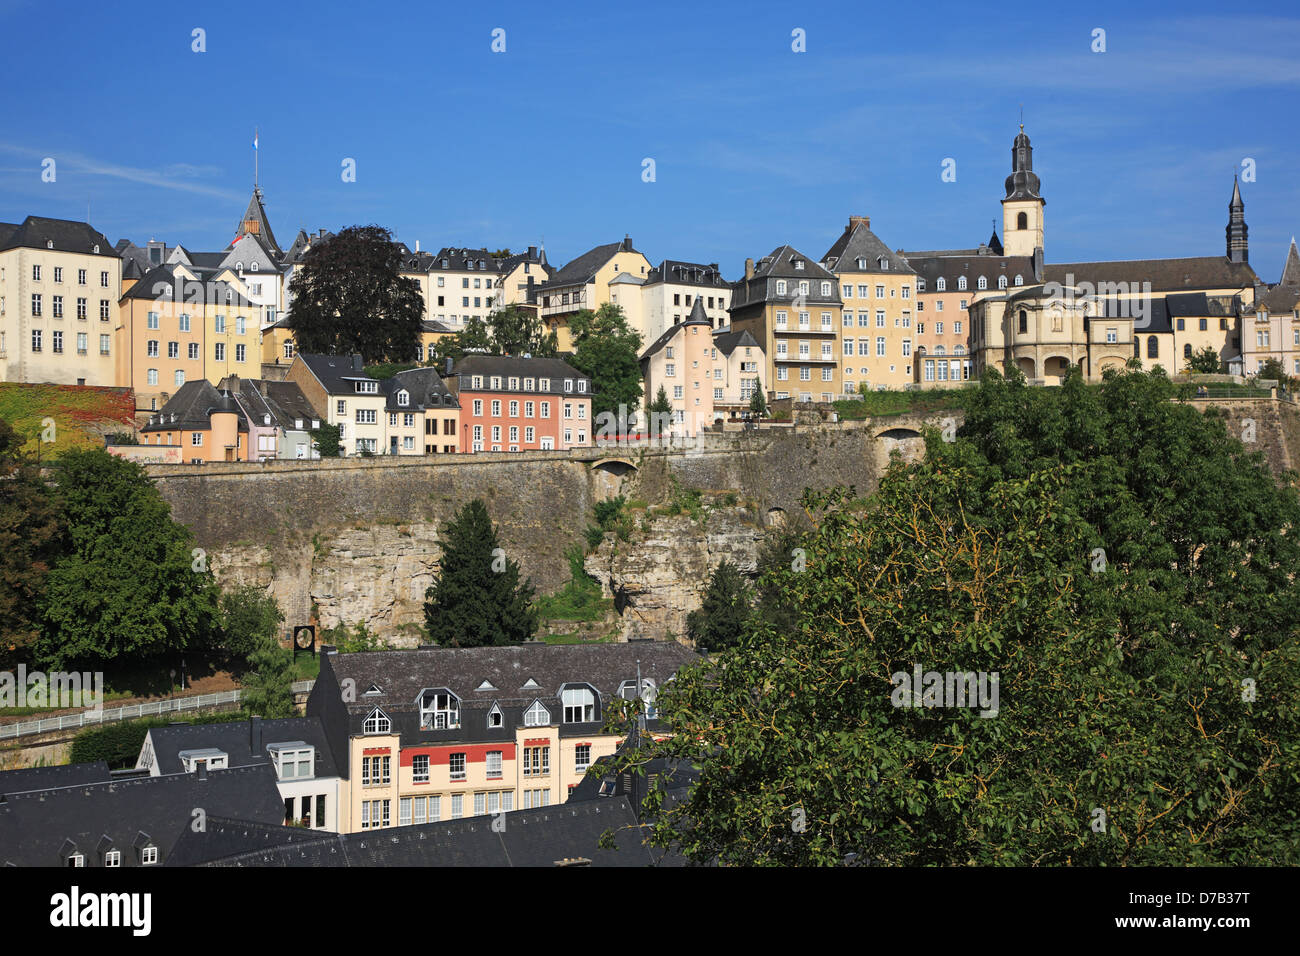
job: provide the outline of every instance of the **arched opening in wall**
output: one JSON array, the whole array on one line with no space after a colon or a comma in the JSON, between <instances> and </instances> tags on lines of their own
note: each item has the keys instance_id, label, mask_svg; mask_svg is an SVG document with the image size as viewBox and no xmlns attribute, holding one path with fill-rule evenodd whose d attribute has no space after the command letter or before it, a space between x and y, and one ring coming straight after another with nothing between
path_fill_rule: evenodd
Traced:
<instances>
[{"instance_id":1,"label":"arched opening in wall","mask_svg":"<svg viewBox=\"0 0 1300 956\"><path fill-rule=\"evenodd\" d=\"M1036 364L1033 358L1027 357L1023 357L1016 360L1017 366L1027 379L1033 379L1037 377L1036 372Z\"/></svg>"},{"instance_id":2,"label":"arched opening in wall","mask_svg":"<svg viewBox=\"0 0 1300 956\"><path fill-rule=\"evenodd\" d=\"M923 438L921 433L913 429L897 427L880 432L876 437L880 439L902 440Z\"/></svg>"},{"instance_id":3,"label":"arched opening in wall","mask_svg":"<svg viewBox=\"0 0 1300 956\"><path fill-rule=\"evenodd\" d=\"M898 452L904 461L909 461L919 460L924 454L924 439L920 432L910 428L894 427L881 432L875 437L880 441L884 457L881 463L887 462L894 452Z\"/></svg>"},{"instance_id":4,"label":"arched opening in wall","mask_svg":"<svg viewBox=\"0 0 1300 956\"><path fill-rule=\"evenodd\" d=\"M1070 366L1070 362L1068 358L1061 356L1051 356L1044 361L1043 378L1056 378L1060 380L1064 379Z\"/></svg>"},{"instance_id":5,"label":"arched opening in wall","mask_svg":"<svg viewBox=\"0 0 1300 956\"><path fill-rule=\"evenodd\" d=\"M1017 227L1020 231L1028 228L1027 214L1024 212L1019 212L1017 219Z\"/></svg>"},{"instance_id":6,"label":"arched opening in wall","mask_svg":"<svg viewBox=\"0 0 1300 956\"><path fill-rule=\"evenodd\" d=\"M593 470L600 471L619 478L623 477L629 473L638 471L636 465L626 459L609 458L596 461L592 465Z\"/></svg>"},{"instance_id":7,"label":"arched opening in wall","mask_svg":"<svg viewBox=\"0 0 1300 956\"><path fill-rule=\"evenodd\" d=\"M785 510L779 507L769 508L766 515L766 523L768 527L775 528L779 528L785 525L787 518Z\"/></svg>"}]
</instances>

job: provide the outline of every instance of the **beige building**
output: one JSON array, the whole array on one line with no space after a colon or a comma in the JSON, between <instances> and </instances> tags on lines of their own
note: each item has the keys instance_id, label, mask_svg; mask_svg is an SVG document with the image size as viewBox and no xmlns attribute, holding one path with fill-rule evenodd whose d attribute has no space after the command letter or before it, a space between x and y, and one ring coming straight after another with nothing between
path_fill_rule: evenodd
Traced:
<instances>
[{"instance_id":1,"label":"beige building","mask_svg":"<svg viewBox=\"0 0 1300 956\"><path fill-rule=\"evenodd\" d=\"M639 357L644 384L643 391L647 406L657 400L661 387L672 407L672 419L667 434L692 437L714 422L714 393L715 368L722 369L715 360L716 352L713 339L711 322L705 314L703 304L697 299L688 319L672 326L658 337ZM649 425L652 431L663 431L660 424L652 421Z\"/></svg>"},{"instance_id":2,"label":"beige building","mask_svg":"<svg viewBox=\"0 0 1300 956\"><path fill-rule=\"evenodd\" d=\"M727 327L713 332L713 400L715 420L746 416L753 394L762 390L761 371L765 366L762 346L747 331L733 332Z\"/></svg>"},{"instance_id":3,"label":"beige building","mask_svg":"<svg viewBox=\"0 0 1300 956\"><path fill-rule=\"evenodd\" d=\"M701 303L704 314L714 330L728 325L731 285L722 276L717 263L704 264L665 259L647 274L641 288L640 327L644 343L652 342L674 325L682 322L691 315L697 301Z\"/></svg>"},{"instance_id":4,"label":"beige building","mask_svg":"<svg viewBox=\"0 0 1300 956\"><path fill-rule=\"evenodd\" d=\"M117 299L121 285L121 261L106 238L87 223L30 216L20 224L0 223L0 381L105 386L125 384L118 377Z\"/></svg>"},{"instance_id":5,"label":"beige building","mask_svg":"<svg viewBox=\"0 0 1300 956\"><path fill-rule=\"evenodd\" d=\"M840 357L843 392L851 394L864 385L870 390L898 389L912 382L916 340L916 274L901 253L892 252L871 230L869 217L851 216L843 233L823 257L821 265L836 276L843 305Z\"/></svg>"}]
</instances>

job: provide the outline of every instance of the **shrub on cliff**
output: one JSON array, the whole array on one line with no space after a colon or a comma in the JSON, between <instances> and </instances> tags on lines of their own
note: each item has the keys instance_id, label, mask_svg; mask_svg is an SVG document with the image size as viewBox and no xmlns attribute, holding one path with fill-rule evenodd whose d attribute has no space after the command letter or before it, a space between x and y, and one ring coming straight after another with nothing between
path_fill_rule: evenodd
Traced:
<instances>
[{"instance_id":1,"label":"shrub on cliff","mask_svg":"<svg viewBox=\"0 0 1300 956\"><path fill-rule=\"evenodd\" d=\"M466 504L446 526L439 540L442 551L439 576L426 592L425 613L429 638L443 646L467 647L518 644L530 639L537 630L537 612L531 603L535 592L529 580L521 583L518 563L506 557L482 500L474 499Z\"/></svg>"}]
</instances>

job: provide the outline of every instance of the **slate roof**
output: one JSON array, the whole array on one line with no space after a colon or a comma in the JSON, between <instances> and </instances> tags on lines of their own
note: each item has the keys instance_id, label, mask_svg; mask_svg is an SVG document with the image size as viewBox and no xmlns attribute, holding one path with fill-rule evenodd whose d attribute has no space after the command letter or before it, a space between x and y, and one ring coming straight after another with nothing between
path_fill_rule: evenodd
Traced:
<instances>
[{"instance_id":1,"label":"slate roof","mask_svg":"<svg viewBox=\"0 0 1300 956\"><path fill-rule=\"evenodd\" d=\"M256 305L246 298L236 284L207 278L201 270L194 270L200 278L190 279L176 274L178 268L184 268L175 264L167 264L153 268L122 295L121 299L165 299L179 304L199 299L210 304L226 305L226 291L233 293L229 303L230 308L252 308ZM170 287L170 291L159 291L160 283Z\"/></svg>"},{"instance_id":2,"label":"slate roof","mask_svg":"<svg viewBox=\"0 0 1300 956\"><path fill-rule=\"evenodd\" d=\"M318 230L317 234L311 235L307 234L304 230L300 229L289 249L285 254L282 260L285 265L295 264L299 262L306 253L307 247L324 241L332 237L333 233L323 229Z\"/></svg>"},{"instance_id":3,"label":"slate roof","mask_svg":"<svg viewBox=\"0 0 1300 956\"><path fill-rule=\"evenodd\" d=\"M291 381L277 381L241 378L231 375L221 380L220 387L232 389L236 394L236 398L246 415L251 416L256 424L263 424L265 415L270 414L275 425L286 430L295 430L297 420L303 420L303 428L310 429L312 420L325 421L326 417L313 408L297 384Z\"/></svg>"},{"instance_id":4,"label":"slate roof","mask_svg":"<svg viewBox=\"0 0 1300 956\"><path fill-rule=\"evenodd\" d=\"M598 270L615 255L621 252L636 252L629 237L625 236L624 240L595 247L571 261L554 273L546 283L539 284L537 288L552 288L590 282Z\"/></svg>"},{"instance_id":5,"label":"slate roof","mask_svg":"<svg viewBox=\"0 0 1300 956\"><path fill-rule=\"evenodd\" d=\"M1283 286L1300 287L1300 253L1297 249L1296 239L1292 237L1281 277L1278 284Z\"/></svg>"},{"instance_id":6,"label":"slate roof","mask_svg":"<svg viewBox=\"0 0 1300 956\"><path fill-rule=\"evenodd\" d=\"M198 865L228 867L554 867L562 860L587 860L596 867L642 867L660 864L664 854L641 845L635 828L637 820L625 796L612 799L513 811L499 817L483 816L347 834L296 833L282 834L235 820L210 820L205 834L185 834L177 851L178 860L206 861ZM605 850L598 848L602 833L614 830L617 849ZM268 845L279 836L284 842ZM233 855L215 856L233 849Z\"/></svg>"},{"instance_id":7,"label":"slate roof","mask_svg":"<svg viewBox=\"0 0 1300 956\"><path fill-rule=\"evenodd\" d=\"M1068 284L1067 276L1072 275L1074 285L1087 281L1096 286L1099 282L1141 284L1149 281L1153 292L1181 291L1224 288L1251 288L1258 278L1249 263L1233 263L1225 256L1205 257L1087 262L1048 264L1044 266L1044 281Z\"/></svg>"},{"instance_id":8,"label":"slate roof","mask_svg":"<svg viewBox=\"0 0 1300 956\"><path fill-rule=\"evenodd\" d=\"M380 386L387 395L386 410L392 412L412 412L429 408L458 408L459 402L433 367L424 367L399 372ZM409 394L409 404L400 406L397 402L397 393L404 388Z\"/></svg>"},{"instance_id":9,"label":"slate roof","mask_svg":"<svg viewBox=\"0 0 1300 956\"><path fill-rule=\"evenodd\" d=\"M47 249L52 241L54 251L69 252L118 258L118 253L106 237L87 223L83 222L48 218L29 215L21 224L0 224L0 251L16 248ZM95 252L96 245L100 251Z\"/></svg>"},{"instance_id":10,"label":"slate roof","mask_svg":"<svg viewBox=\"0 0 1300 956\"><path fill-rule=\"evenodd\" d=\"M808 302L840 302L838 281L835 275L789 245L784 245L775 249L756 264L752 278L740 278L732 287L730 312L758 302L793 300L798 294L798 280L809 280L811 290L806 298ZM778 295L775 290L775 281L778 277L796 281L788 283L786 295ZM833 294L827 299L822 298L817 282L830 280ZM803 269L797 269L794 264L797 259L804 263Z\"/></svg>"},{"instance_id":11,"label":"slate roof","mask_svg":"<svg viewBox=\"0 0 1300 956\"><path fill-rule=\"evenodd\" d=\"M563 391L563 379L584 380L590 383L590 378L560 359L538 358L525 358L521 356L500 356L480 354L467 354L453 366L453 374L459 377L458 391L471 391L471 376L480 375L484 377L484 391L488 391L490 377L496 375L506 379L512 376L518 377L549 378L551 382L550 394L570 394ZM575 383L575 394L591 395L590 385L585 393L577 393Z\"/></svg>"},{"instance_id":12,"label":"slate roof","mask_svg":"<svg viewBox=\"0 0 1300 956\"><path fill-rule=\"evenodd\" d=\"M526 251L499 260L499 272L506 276L521 264L528 262L545 268L549 272L551 268L547 262L544 248L539 250L535 247L531 247Z\"/></svg>"},{"instance_id":13,"label":"slate roof","mask_svg":"<svg viewBox=\"0 0 1300 956\"><path fill-rule=\"evenodd\" d=\"M904 253L906 260L915 273L925 282L924 289L917 289L920 294L937 292L937 280L942 277L946 284L945 294L957 292L957 278L965 274L968 284L966 292L978 292L978 280L982 275L988 282L988 287L995 290L999 276L1007 275L1008 288L1014 287L1016 274L1022 276L1024 285L1036 284L1032 257L1007 257L977 253L959 255Z\"/></svg>"},{"instance_id":14,"label":"slate roof","mask_svg":"<svg viewBox=\"0 0 1300 956\"><path fill-rule=\"evenodd\" d=\"M6 795L62 787L107 782L111 779L108 764L103 761L57 766L25 768L0 772L0 799Z\"/></svg>"},{"instance_id":15,"label":"slate roof","mask_svg":"<svg viewBox=\"0 0 1300 956\"><path fill-rule=\"evenodd\" d=\"M232 411L237 415L239 432L248 432L248 426L246 418L233 396L219 392L206 378L187 382L181 386L156 415L151 415L149 423L140 431L147 432L182 429L193 429L200 430L210 428L211 414L223 411Z\"/></svg>"},{"instance_id":16,"label":"slate roof","mask_svg":"<svg viewBox=\"0 0 1300 956\"><path fill-rule=\"evenodd\" d=\"M857 273L910 274L914 271L902 255L891 250L874 234L865 222L855 220L849 225L822 258L821 264L837 274L848 272ZM858 268L858 259L865 259L865 268Z\"/></svg>"},{"instance_id":17,"label":"slate roof","mask_svg":"<svg viewBox=\"0 0 1300 956\"><path fill-rule=\"evenodd\" d=\"M261 239L274 261L278 261L283 258L284 253L276 242L268 220L262 200L262 194L260 188L255 188L245 213L238 223L236 231L236 239L245 235L244 224L250 220L256 221L258 225L258 231L254 237ZM235 243L231 242L226 251L232 249Z\"/></svg>"},{"instance_id":18,"label":"slate roof","mask_svg":"<svg viewBox=\"0 0 1300 956\"><path fill-rule=\"evenodd\" d=\"M346 394L351 395L356 394L354 384L356 380L376 381L365 374L361 354L343 355L330 355L312 354L299 352L297 355L330 395Z\"/></svg>"},{"instance_id":19,"label":"slate roof","mask_svg":"<svg viewBox=\"0 0 1300 956\"><path fill-rule=\"evenodd\" d=\"M1261 295L1257 294L1255 305L1250 311L1255 312L1263 310L1273 314L1279 314L1293 312L1300 304L1300 288L1280 285L1276 285Z\"/></svg>"},{"instance_id":20,"label":"slate roof","mask_svg":"<svg viewBox=\"0 0 1300 956\"><path fill-rule=\"evenodd\" d=\"M722 276L717 263L705 264L665 259L659 265L652 268L645 278L644 285L664 283L705 287L730 288L731 283Z\"/></svg>"},{"instance_id":21,"label":"slate roof","mask_svg":"<svg viewBox=\"0 0 1300 956\"><path fill-rule=\"evenodd\" d=\"M62 867L72 852L84 853L86 867L101 866L104 849L120 849L122 867L141 865L135 848L149 842L159 848L159 863L166 863L180 834L190 830L196 808L216 818L236 816L265 824L280 824L284 818L284 804L277 789L275 771L269 762L248 767L209 771L205 780L188 773L150 777L146 776L11 795L0 802L0 865Z\"/></svg>"},{"instance_id":22,"label":"slate roof","mask_svg":"<svg viewBox=\"0 0 1300 956\"><path fill-rule=\"evenodd\" d=\"M714 335L714 344L723 355L730 356L737 347L749 347L761 349L762 347L747 330L739 332L733 332L729 330L721 330Z\"/></svg>"},{"instance_id":23,"label":"slate roof","mask_svg":"<svg viewBox=\"0 0 1300 956\"><path fill-rule=\"evenodd\" d=\"M514 739L515 728L524 726L523 714L534 701L541 700L563 736L598 733L603 702L614 699L624 681L635 682L638 659L642 677L661 687L681 667L697 658L693 651L676 642L642 642L619 644L573 645L528 644L502 647L448 648L330 655L322 660L321 676L308 699L307 714L321 714L336 750L344 746L343 737L362 733L365 718L377 707L389 717L404 746ZM421 730L417 699L423 690L446 687L460 699L460 728L441 730ZM594 722L561 723L559 693L564 684L590 684L599 694ZM345 704L346 725L331 722L338 713L339 689L348 680L354 681L355 700ZM487 728L486 715L495 703L505 717L501 728Z\"/></svg>"},{"instance_id":24,"label":"slate roof","mask_svg":"<svg viewBox=\"0 0 1300 956\"><path fill-rule=\"evenodd\" d=\"M265 748L273 744L301 741L315 748L315 778L340 776L320 720L315 717L294 717L290 718L260 720L255 731L251 720L221 722L205 724L182 724L150 728L148 738L152 743L156 764L162 774L185 773L179 755L181 751L215 748L227 753L229 768L253 766L271 762ZM255 754L252 748L254 734L260 736L260 748Z\"/></svg>"},{"instance_id":25,"label":"slate roof","mask_svg":"<svg viewBox=\"0 0 1300 956\"><path fill-rule=\"evenodd\" d=\"M502 260L492 256L486 248L476 249L444 247L436 255L431 257L430 271L457 271L488 272L495 273L499 271ZM448 262L444 268L443 262L444 258Z\"/></svg>"}]
</instances>

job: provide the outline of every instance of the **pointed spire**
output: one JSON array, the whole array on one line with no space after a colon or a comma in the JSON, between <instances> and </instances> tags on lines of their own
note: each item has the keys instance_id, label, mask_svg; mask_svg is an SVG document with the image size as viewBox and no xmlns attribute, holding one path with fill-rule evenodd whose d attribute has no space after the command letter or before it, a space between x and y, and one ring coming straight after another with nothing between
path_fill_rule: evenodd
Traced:
<instances>
[{"instance_id":1,"label":"pointed spire","mask_svg":"<svg viewBox=\"0 0 1300 956\"><path fill-rule=\"evenodd\" d=\"M1237 178L1234 174L1233 193L1229 208L1230 212L1229 222L1226 228L1226 255L1231 263L1248 263L1248 231L1244 216L1244 204L1240 192Z\"/></svg>"},{"instance_id":2,"label":"pointed spire","mask_svg":"<svg viewBox=\"0 0 1300 956\"><path fill-rule=\"evenodd\" d=\"M1234 174L1234 179L1233 194L1230 203L1230 210L1244 210L1244 203L1240 193L1238 179Z\"/></svg>"},{"instance_id":3,"label":"pointed spire","mask_svg":"<svg viewBox=\"0 0 1300 956\"><path fill-rule=\"evenodd\" d=\"M1296 239L1293 235L1290 245L1279 284L1287 287L1300 288L1300 253L1297 249Z\"/></svg>"},{"instance_id":4,"label":"pointed spire","mask_svg":"<svg viewBox=\"0 0 1300 956\"><path fill-rule=\"evenodd\" d=\"M689 322L710 322L704 310L702 297L697 295L688 318Z\"/></svg>"},{"instance_id":5,"label":"pointed spire","mask_svg":"<svg viewBox=\"0 0 1300 956\"><path fill-rule=\"evenodd\" d=\"M1024 133L1022 124L1020 133L1016 136L1013 145L1013 173L1005 179L1006 199L1040 199L1040 180L1032 170L1032 148L1029 137Z\"/></svg>"}]
</instances>

